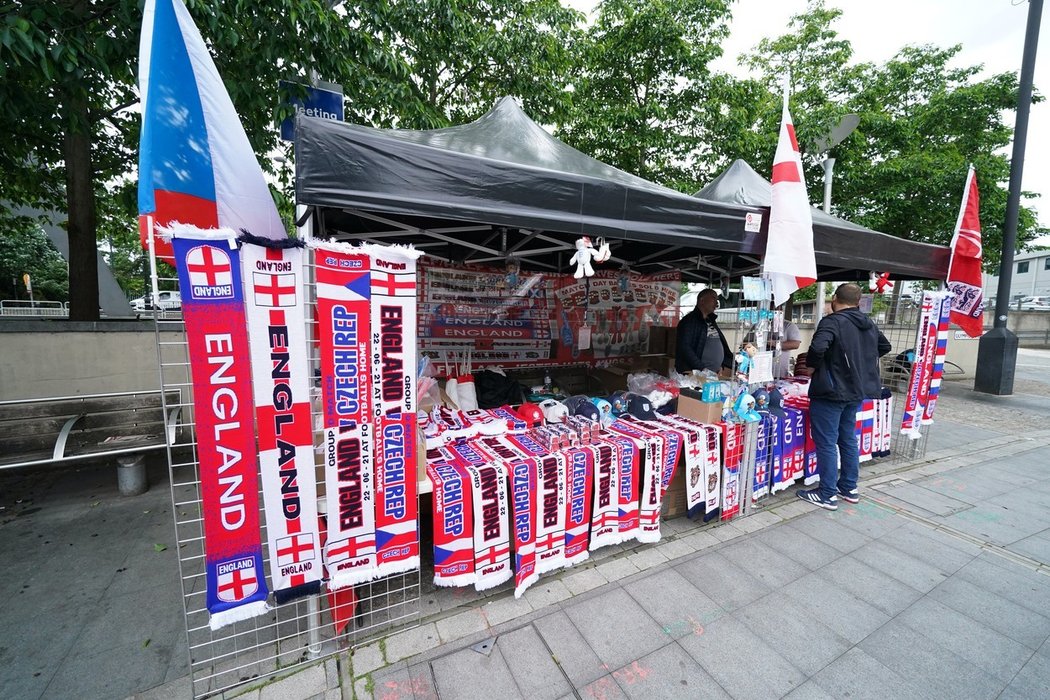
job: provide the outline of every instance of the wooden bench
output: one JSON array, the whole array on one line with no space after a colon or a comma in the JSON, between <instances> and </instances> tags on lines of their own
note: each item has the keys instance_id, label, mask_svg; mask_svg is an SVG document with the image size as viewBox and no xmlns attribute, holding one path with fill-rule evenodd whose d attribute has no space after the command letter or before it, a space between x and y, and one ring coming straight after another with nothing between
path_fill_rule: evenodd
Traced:
<instances>
[{"instance_id":1,"label":"wooden bench","mask_svg":"<svg viewBox=\"0 0 1050 700\"><path fill-rule=\"evenodd\" d=\"M0 401L0 469L15 469L115 457L121 466L117 477L123 494L139 493L145 490L144 454L175 444L181 409L181 394L178 390L163 392L148 391Z\"/></svg>"}]
</instances>

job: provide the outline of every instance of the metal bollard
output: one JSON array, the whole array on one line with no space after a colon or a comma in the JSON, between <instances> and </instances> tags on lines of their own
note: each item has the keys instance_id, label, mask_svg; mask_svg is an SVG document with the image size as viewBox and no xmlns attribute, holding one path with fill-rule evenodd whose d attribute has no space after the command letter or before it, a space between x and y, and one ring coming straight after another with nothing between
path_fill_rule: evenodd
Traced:
<instances>
[{"instance_id":1,"label":"metal bollard","mask_svg":"<svg viewBox=\"0 0 1050 700\"><path fill-rule=\"evenodd\" d=\"M146 492L149 487L145 463L145 455L137 454L118 457L118 488L121 496L135 496Z\"/></svg>"}]
</instances>

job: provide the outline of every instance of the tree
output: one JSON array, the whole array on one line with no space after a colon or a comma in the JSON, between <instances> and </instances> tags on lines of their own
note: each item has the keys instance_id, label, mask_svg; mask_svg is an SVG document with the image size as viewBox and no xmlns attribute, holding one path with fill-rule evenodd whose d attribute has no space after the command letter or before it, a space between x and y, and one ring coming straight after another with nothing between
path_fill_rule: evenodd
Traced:
<instances>
[{"instance_id":1,"label":"tree","mask_svg":"<svg viewBox=\"0 0 1050 700\"><path fill-rule=\"evenodd\" d=\"M139 119L132 107L138 102L135 79L141 16L140 0L56 0L46 3L15 2L0 9L0 117L12 132L0 147L0 200L11 206L24 205L66 213L70 248L70 319L91 321L99 316L96 259L99 199L109 197L109 188L126 177L136 159ZM310 70L352 87L351 113L357 116L386 111L388 104L411 106L415 97L405 87L406 67L382 42L361 27L380 3L352 4L337 12L326 3L309 0L216 3L190 0L186 4L216 58L217 65L256 153L267 154L275 147L276 86L279 79L307 81ZM0 225L11 230L24 226L0 210Z\"/></svg>"},{"instance_id":2,"label":"tree","mask_svg":"<svg viewBox=\"0 0 1050 700\"><path fill-rule=\"evenodd\" d=\"M565 86L573 58L571 51L583 15L552 0L413 0L379 5L377 12L369 18L365 28L382 37L409 71L403 86L415 98L407 104L392 105L379 122L395 121L402 128L437 128L471 121L487 111L500 98L508 94L521 98L525 111L539 121L558 121L564 114L571 98Z\"/></svg>"},{"instance_id":3,"label":"tree","mask_svg":"<svg viewBox=\"0 0 1050 700\"><path fill-rule=\"evenodd\" d=\"M0 298L29 298L22 279L24 274L30 274L35 300L68 301L68 279L65 261L41 229L29 220L0 237Z\"/></svg>"},{"instance_id":4,"label":"tree","mask_svg":"<svg viewBox=\"0 0 1050 700\"><path fill-rule=\"evenodd\" d=\"M833 206L836 214L862 225L908 239L945 245L950 242L959 208L968 162L976 165L981 191L981 218L984 231L984 263L989 270L998 265L1007 193L1002 184L1008 179L1009 161L1003 151L1012 135L1004 124L1003 113L1016 107L1017 77L1008 73L977 80L981 66L954 68L949 65L961 48L905 47L884 65L853 63L850 43L839 38L832 25L842 13L814 0L804 13L793 17L785 36L763 40L744 61L758 72L758 78L739 82L736 90L749 90L755 105L745 109L737 99L722 110L730 115L745 115L737 121L744 127L726 140L726 158L743 157L761 172L770 173L780 117L780 86L785 70L790 70L792 86L791 107L811 195L822 192L821 154L813 153L812 144L849 112L860 115L860 127L829 155L836 157ZM1041 233L1032 210L1022 206L1018 232L1018 247Z\"/></svg>"},{"instance_id":5,"label":"tree","mask_svg":"<svg viewBox=\"0 0 1050 700\"><path fill-rule=\"evenodd\" d=\"M696 165L706 162L705 144L710 142L710 134L705 128L705 106L711 95L709 62L721 55L720 42L728 36L729 2L721 0L684 0L670 4L661 0L605 0L598 7L596 20L576 47L580 62L573 79L572 115L560 125L558 136L588 154L640 177L681 189L696 190L698 182Z\"/></svg>"}]
</instances>

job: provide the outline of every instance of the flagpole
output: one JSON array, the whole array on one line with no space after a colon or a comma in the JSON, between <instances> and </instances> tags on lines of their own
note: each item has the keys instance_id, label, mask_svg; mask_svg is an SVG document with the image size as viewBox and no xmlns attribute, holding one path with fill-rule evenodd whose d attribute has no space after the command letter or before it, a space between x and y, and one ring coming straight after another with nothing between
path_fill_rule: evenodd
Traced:
<instances>
[{"instance_id":1,"label":"flagpole","mask_svg":"<svg viewBox=\"0 0 1050 700\"><path fill-rule=\"evenodd\" d=\"M1025 152L1035 64L1043 0L1030 0L1020 79L1017 113L1015 125L1006 219L1003 234L1001 257L993 329L981 337L976 368L974 391L999 395L1012 395L1018 343L1017 336L1007 328L1007 320L1015 250Z\"/></svg>"}]
</instances>

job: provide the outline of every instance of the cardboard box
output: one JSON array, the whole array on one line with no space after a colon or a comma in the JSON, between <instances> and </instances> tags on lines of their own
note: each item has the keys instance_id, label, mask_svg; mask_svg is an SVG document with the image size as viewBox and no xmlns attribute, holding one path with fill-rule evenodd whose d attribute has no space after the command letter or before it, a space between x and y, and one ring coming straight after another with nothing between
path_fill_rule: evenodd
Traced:
<instances>
[{"instance_id":1,"label":"cardboard box","mask_svg":"<svg viewBox=\"0 0 1050 700\"><path fill-rule=\"evenodd\" d=\"M723 402L704 402L699 400L699 392L688 389L683 389L678 399L677 414L707 424L718 423L721 419Z\"/></svg>"},{"instance_id":2,"label":"cardboard box","mask_svg":"<svg viewBox=\"0 0 1050 700\"><path fill-rule=\"evenodd\" d=\"M687 515L687 501L684 458L680 458L674 475L663 498L661 512L661 518L667 518L679 517Z\"/></svg>"}]
</instances>

